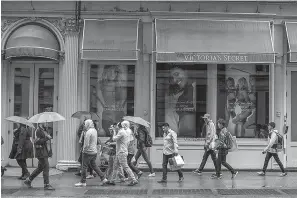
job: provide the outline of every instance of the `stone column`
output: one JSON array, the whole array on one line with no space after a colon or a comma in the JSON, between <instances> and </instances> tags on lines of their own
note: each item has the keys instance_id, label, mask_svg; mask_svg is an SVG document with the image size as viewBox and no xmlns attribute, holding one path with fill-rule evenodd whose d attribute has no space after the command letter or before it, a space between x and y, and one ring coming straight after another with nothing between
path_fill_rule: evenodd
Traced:
<instances>
[{"instance_id":1,"label":"stone column","mask_svg":"<svg viewBox=\"0 0 297 198\"><path fill-rule=\"evenodd\" d=\"M75 24L75 20L67 19L65 29L65 54L64 63L59 65L62 67L60 68L59 91L60 98L58 107L59 111L67 120L59 123L59 129L57 137L58 139L58 146L57 157L58 163L56 166L57 169L62 170L67 170L70 168L77 168L81 165L77 162L76 155L76 133L78 121L70 116L78 110L77 103L78 100L77 95L78 91L77 89L77 85L79 50L79 28Z\"/></svg>"},{"instance_id":2,"label":"stone column","mask_svg":"<svg viewBox=\"0 0 297 198\"><path fill-rule=\"evenodd\" d=\"M211 117L211 118L216 124L217 116L217 64L208 64L207 67L207 107L207 113L210 113Z\"/></svg>"}]
</instances>

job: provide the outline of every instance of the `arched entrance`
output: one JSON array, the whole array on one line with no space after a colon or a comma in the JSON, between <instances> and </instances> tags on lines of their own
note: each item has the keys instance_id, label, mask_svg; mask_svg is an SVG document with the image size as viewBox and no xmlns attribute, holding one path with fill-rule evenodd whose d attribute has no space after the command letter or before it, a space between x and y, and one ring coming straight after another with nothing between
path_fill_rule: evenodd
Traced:
<instances>
[{"instance_id":1,"label":"arched entrance","mask_svg":"<svg viewBox=\"0 0 297 198\"><path fill-rule=\"evenodd\" d=\"M59 41L56 36L46 27L41 24L33 23L26 23L15 28L6 39L4 47L4 59L6 60L7 72L7 77L6 81L7 89L7 116L11 116L13 115L25 117L30 117L35 114L47 111L57 111L58 99L58 81L59 57L59 53L61 50ZM51 168L55 166L57 162L56 156L57 150L57 143L56 138L57 124L50 123L48 127L53 137L52 145L53 151L53 157L49 160ZM10 150L13 138L13 130L16 126L8 122L8 124L6 124L8 132L7 136L6 151L10 152ZM37 166L37 159L28 159L27 162L28 166ZM15 160L8 159L8 165L13 166L18 166ZM34 130L32 130L32 134L34 137Z\"/></svg>"}]
</instances>

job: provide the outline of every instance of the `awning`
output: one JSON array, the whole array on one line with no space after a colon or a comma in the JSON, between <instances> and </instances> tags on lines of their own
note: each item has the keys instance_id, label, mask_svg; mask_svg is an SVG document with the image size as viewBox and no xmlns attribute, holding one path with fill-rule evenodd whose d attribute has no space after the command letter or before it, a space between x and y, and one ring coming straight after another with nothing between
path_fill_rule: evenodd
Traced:
<instances>
[{"instance_id":1,"label":"awning","mask_svg":"<svg viewBox=\"0 0 297 198\"><path fill-rule=\"evenodd\" d=\"M285 23L287 35L289 48L289 62L297 62L297 22L287 22Z\"/></svg>"},{"instance_id":2,"label":"awning","mask_svg":"<svg viewBox=\"0 0 297 198\"><path fill-rule=\"evenodd\" d=\"M103 20L93 19L85 19L84 22L83 38L82 49L82 59L95 60L138 60L138 28L139 20L135 19L107 19Z\"/></svg>"},{"instance_id":3,"label":"awning","mask_svg":"<svg viewBox=\"0 0 297 198\"><path fill-rule=\"evenodd\" d=\"M155 25L156 37L156 58L157 62L190 62L213 63L275 63L275 57L271 34L270 22L248 21L223 21L219 20L213 21L208 20L168 19L156 19Z\"/></svg>"},{"instance_id":4,"label":"awning","mask_svg":"<svg viewBox=\"0 0 297 198\"><path fill-rule=\"evenodd\" d=\"M57 60L59 59L59 45L58 41L54 35L47 29L43 27L36 25L26 25L19 28L11 34L5 46L5 58L20 57L39 57L52 59Z\"/></svg>"}]
</instances>

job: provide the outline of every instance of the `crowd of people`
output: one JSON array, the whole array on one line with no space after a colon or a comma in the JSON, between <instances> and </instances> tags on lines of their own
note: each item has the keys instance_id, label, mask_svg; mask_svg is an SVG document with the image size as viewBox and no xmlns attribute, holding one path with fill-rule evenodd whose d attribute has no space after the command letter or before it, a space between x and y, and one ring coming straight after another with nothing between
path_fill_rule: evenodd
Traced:
<instances>
[{"instance_id":1,"label":"crowd of people","mask_svg":"<svg viewBox=\"0 0 297 198\"><path fill-rule=\"evenodd\" d=\"M90 179L94 177L96 173L100 178L103 185L115 185L117 178L122 182L129 182L128 186L133 186L138 184L143 173L136 165L140 155L146 162L150 171L149 177L154 177L155 173L151 163L149 160L146 152L149 133L144 126L126 120L121 122L112 124L109 128L110 138L103 144L100 141L96 127L95 122L87 118L79 128L78 132L79 140L81 147L80 152L80 156L78 160L81 164L81 171L75 175L81 176L80 182L75 184L76 188L86 186L86 179ZM22 174L18 179L25 180L24 184L29 187L34 179L43 171L44 187L45 190L54 190L49 181L49 163L48 158L52 156L50 141L52 138L46 130L46 124L38 124L38 128L35 131L35 138L33 142L35 149L35 156L38 160L38 167L30 174L27 168L26 159L33 158L33 147L30 132L25 125L21 124L14 131L14 136L12 148L9 158L16 160L22 170ZM217 123L218 129L208 113L201 117L205 120L206 128L204 151L205 150L202 161L199 168L192 172L201 175L207 160L210 154L214 164L215 172L210 178L217 179L222 178L221 165L225 166L231 173L231 179L235 178L238 172L231 167L226 161L226 157L230 149L230 140L228 136L227 124L225 120L219 119ZM162 165L163 171L163 176L159 183L167 183L167 167L170 158L178 155L178 150L177 133L171 129L168 123L162 124L163 136L163 161ZM271 157L274 157L282 172L280 176L286 176L287 174L277 154L278 150L277 144L279 135L274 122L268 123L269 136L269 142L263 151L266 155L263 170L257 175L265 176L268 163ZM104 173L96 163L97 156L104 144L105 151L109 156L108 168ZM184 178L181 168L176 171L179 177L178 182L183 182ZM86 176L88 169L91 175Z\"/></svg>"}]
</instances>

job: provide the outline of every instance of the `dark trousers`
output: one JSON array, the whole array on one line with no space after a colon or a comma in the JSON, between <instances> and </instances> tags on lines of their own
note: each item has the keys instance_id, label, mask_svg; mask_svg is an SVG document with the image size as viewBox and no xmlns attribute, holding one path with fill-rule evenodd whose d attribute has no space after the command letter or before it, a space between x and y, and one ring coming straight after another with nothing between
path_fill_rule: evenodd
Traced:
<instances>
[{"instance_id":1,"label":"dark trousers","mask_svg":"<svg viewBox=\"0 0 297 198\"><path fill-rule=\"evenodd\" d=\"M204 169L206 163L209 156L210 154L215 168L216 171L217 169L216 155L215 152L212 150L206 150L205 148L205 150L202 161L198 170L201 171Z\"/></svg>"},{"instance_id":2,"label":"dark trousers","mask_svg":"<svg viewBox=\"0 0 297 198\"><path fill-rule=\"evenodd\" d=\"M282 172L283 172L284 174L285 170L282 163L279 158L277 153L273 153L267 152L265 159L264 164L262 171L265 173L267 169L268 163L271 157L273 156L275 160L279 166Z\"/></svg>"},{"instance_id":3,"label":"dark trousers","mask_svg":"<svg viewBox=\"0 0 297 198\"><path fill-rule=\"evenodd\" d=\"M140 171L140 170L134 166L135 165L131 162L134 155L132 154L128 154L127 159L128 165L132 171L136 173L137 175Z\"/></svg>"},{"instance_id":4,"label":"dark trousers","mask_svg":"<svg viewBox=\"0 0 297 198\"><path fill-rule=\"evenodd\" d=\"M22 176L26 176L24 175L29 174L29 172L27 168L27 166L26 159L16 159L17 162L20 167L21 167L22 171Z\"/></svg>"},{"instance_id":5,"label":"dark trousers","mask_svg":"<svg viewBox=\"0 0 297 198\"><path fill-rule=\"evenodd\" d=\"M167 170L168 160L173 157L174 157L173 154L169 155L167 155L163 154L163 161L162 165L163 169L163 175L162 179L165 180L167 180ZM177 171L179 178L182 178L183 176L183 174L180 168L178 171L177 169Z\"/></svg>"},{"instance_id":6,"label":"dark trousers","mask_svg":"<svg viewBox=\"0 0 297 198\"><path fill-rule=\"evenodd\" d=\"M79 161L81 165L81 170L83 165L82 162L82 149L80 152L80 155L78 159L78 163ZM88 168L88 172L89 170L90 175L93 175L93 170L89 164Z\"/></svg>"},{"instance_id":7,"label":"dark trousers","mask_svg":"<svg viewBox=\"0 0 297 198\"><path fill-rule=\"evenodd\" d=\"M82 159L83 165L82 170L81 183L85 183L86 181L86 174L88 166L89 164L91 167L97 174L101 179L102 180L106 179L105 178L104 174L99 168L96 164L96 162L97 154L89 154L83 153L82 155Z\"/></svg>"},{"instance_id":8,"label":"dark trousers","mask_svg":"<svg viewBox=\"0 0 297 198\"><path fill-rule=\"evenodd\" d=\"M226 157L228 153L228 151L224 150L219 150L218 156L217 163L216 175L219 176L220 176L221 169L221 165L225 166L233 175L235 172L235 171L226 161Z\"/></svg>"},{"instance_id":9,"label":"dark trousers","mask_svg":"<svg viewBox=\"0 0 297 198\"><path fill-rule=\"evenodd\" d=\"M136 154L135 155L135 163L132 165L136 166L137 160L138 160L141 155L146 162L150 170L150 173L154 173L154 172L151 162L149 160L148 156L146 152L146 148L142 142L140 145L140 148L138 149Z\"/></svg>"},{"instance_id":10,"label":"dark trousers","mask_svg":"<svg viewBox=\"0 0 297 198\"><path fill-rule=\"evenodd\" d=\"M44 185L49 184L49 165L48 158L38 158L38 165L37 169L35 169L29 177L29 181L30 179L31 181L36 177L42 172L43 172Z\"/></svg>"}]
</instances>

